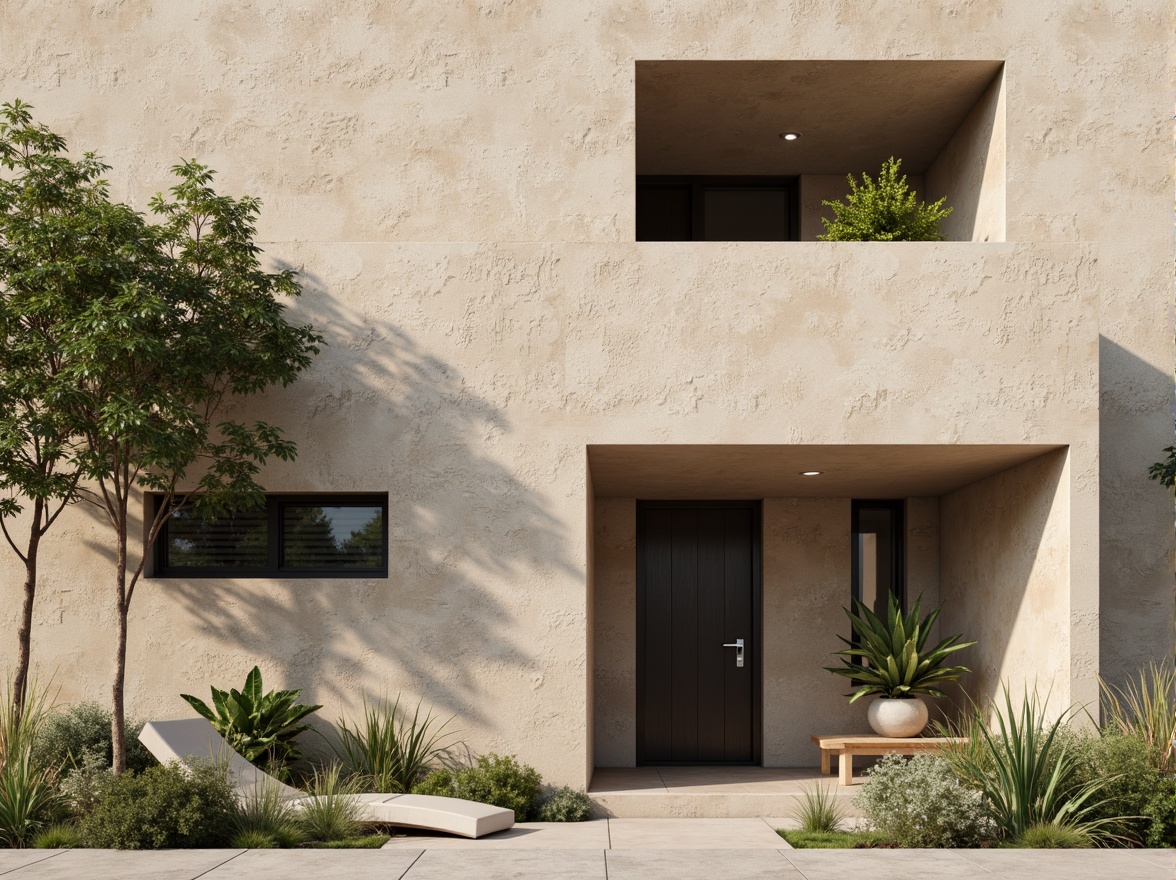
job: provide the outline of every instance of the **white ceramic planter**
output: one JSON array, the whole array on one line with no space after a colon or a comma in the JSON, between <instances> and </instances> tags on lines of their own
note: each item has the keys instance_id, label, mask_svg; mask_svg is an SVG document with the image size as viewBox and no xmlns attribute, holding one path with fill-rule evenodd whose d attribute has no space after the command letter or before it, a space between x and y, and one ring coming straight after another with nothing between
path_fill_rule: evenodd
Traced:
<instances>
[{"instance_id":1,"label":"white ceramic planter","mask_svg":"<svg viewBox=\"0 0 1176 880\"><path fill-rule=\"evenodd\" d=\"M894 737L916 737L928 723L928 709L924 701L918 697L899 699L878 697L869 706L867 716L871 728L881 736Z\"/></svg>"}]
</instances>

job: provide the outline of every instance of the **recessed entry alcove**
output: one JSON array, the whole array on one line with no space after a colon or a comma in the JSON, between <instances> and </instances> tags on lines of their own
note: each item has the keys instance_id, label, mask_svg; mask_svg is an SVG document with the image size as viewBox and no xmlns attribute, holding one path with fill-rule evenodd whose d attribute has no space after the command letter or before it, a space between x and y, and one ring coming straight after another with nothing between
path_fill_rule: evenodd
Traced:
<instances>
[{"instance_id":1,"label":"recessed entry alcove","mask_svg":"<svg viewBox=\"0 0 1176 880\"><path fill-rule=\"evenodd\" d=\"M846 196L846 174L876 173L889 156L900 158L909 183L926 202L945 196L954 213L940 226L948 241L1005 241L1005 78L1003 62L995 60L941 61L650 61L635 62L637 240L814 240L824 229L820 217L832 215L822 202Z\"/></svg>"}]
</instances>

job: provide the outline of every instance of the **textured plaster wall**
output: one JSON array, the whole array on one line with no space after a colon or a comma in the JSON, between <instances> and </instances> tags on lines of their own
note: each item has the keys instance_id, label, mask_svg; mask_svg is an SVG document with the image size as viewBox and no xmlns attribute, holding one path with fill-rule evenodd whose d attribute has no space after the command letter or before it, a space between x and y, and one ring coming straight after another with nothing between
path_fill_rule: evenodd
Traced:
<instances>
[{"instance_id":1,"label":"textured plaster wall","mask_svg":"<svg viewBox=\"0 0 1176 880\"><path fill-rule=\"evenodd\" d=\"M1005 241L1006 211L1006 105L1005 79L1003 72L997 76L926 173L926 191L921 195L928 203L944 197L953 212L941 223L941 232L948 241Z\"/></svg>"},{"instance_id":2,"label":"textured plaster wall","mask_svg":"<svg viewBox=\"0 0 1176 880\"><path fill-rule=\"evenodd\" d=\"M1089 702L1091 694L1085 681L1072 682L1072 668L1090 668L1097 659L1097 642L1085 624L1090 605L1079 593L1083 581L1073 584L1071 517L1071 472L1064 449L982 480L941 498L941 592L945 608L940 620L941 630L979 643L957 655L973 672L960 683L977 703L1001 696L1001 687L1007 685L1015 700L1035 688L1059 712L1075 702Z\"/></svg>"},{"instance_id":3,"label":"textured plaster wall","mask_svg":"<svg viewBox=\"0 0 1176 880\"><path fill-rule=\"evenodd\" d=\"M433 702L476 749L517 752L556 783L584 784L588 764L586 443L1067 443L1073 538L1102 574L1082 584L1081 624L1102 646L1102 670L1114 678L1172 649L1171 498L1144 475L1171 437L1169 92L1163 88L1167 3L883 3L865 11L849 0L754 10L699 2L665 6L475 3L422 10L372 2L156 3L101 1L83 6L13 2L0 7L0 74L5 100L19 96L78 149L95 150L111 163L111 192L143 209L177 159L195 156L219 169L222 189L263 199L259 236L270 262L302 269L307 291L295 314L321 325L331 344L298 384L248 405L248 413L283 423L302 451L296 463L269 466L263 477L273 491L388 491L393 574L388 580L169 580L144 583L132 608L127 698L136 714L184 714L177 693L236 682L258 661L272 684L304 688L329 720L384 692ZM635 58L1005 58L1008 244L633 244L633 74ZM63 699L105 698L112 652L108 541L88 512L70 511L46 544L33 654L40 675L57 670ZM5 557L2 587L15 597L20 571ZM0 610L0 632L15 631L16 601Z\"/></svg>"}]
</instances>

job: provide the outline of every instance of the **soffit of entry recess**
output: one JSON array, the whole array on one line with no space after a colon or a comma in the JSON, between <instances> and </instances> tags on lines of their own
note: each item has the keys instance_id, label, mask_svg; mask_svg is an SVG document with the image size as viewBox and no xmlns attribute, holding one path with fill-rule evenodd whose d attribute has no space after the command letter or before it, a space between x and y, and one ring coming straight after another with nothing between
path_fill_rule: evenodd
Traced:
<instances>
[{"instance_id":1,"label":"soffit of entry recess","mask_svg":"<svg viewBox=\"0 0 1176 880\"><path fill-rule=\"evenodd\" d=\"M903 160L903 170L916 175L925 172L1001 68L1001 61L640 61L636 63L636 170L638 174L756 174L773 175L874 173L891 154ZM781 140L780 132L799 131L803 136L793 143Z\"/></svg>"},{"instance_id":2,"label":"soffit of entry recess","mask_svg":"<svg viewBox=\"0 0 1176 880\"><path fill-rule=\"evenodd\" d=\"M592 445L586 448L595 497L632 497L652 499L749 499L769 497L824 497L891 498L938 496L1064 447L1055 445ZM820 477L802 477L803 470L822 470Z\"/></svg>"}]
</instances>

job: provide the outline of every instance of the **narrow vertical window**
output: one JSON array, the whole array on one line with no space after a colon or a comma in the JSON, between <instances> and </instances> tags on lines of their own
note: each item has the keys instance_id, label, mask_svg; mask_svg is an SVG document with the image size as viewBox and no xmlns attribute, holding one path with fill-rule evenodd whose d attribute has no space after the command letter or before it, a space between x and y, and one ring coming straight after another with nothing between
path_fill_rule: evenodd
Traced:
<instances>
[{"instance_id":1,"label":"narrow vertical window","mask_svg":"<svg viewBox=\"0 0 1176 880\"><path fill-rule=\"evenodd\" d=\"M903 509L903 500L854 500L852 504L852 595L881 617L886 613L888 594L893 593L905 608L905 575Z\"/></svg>"}]
</instances>

